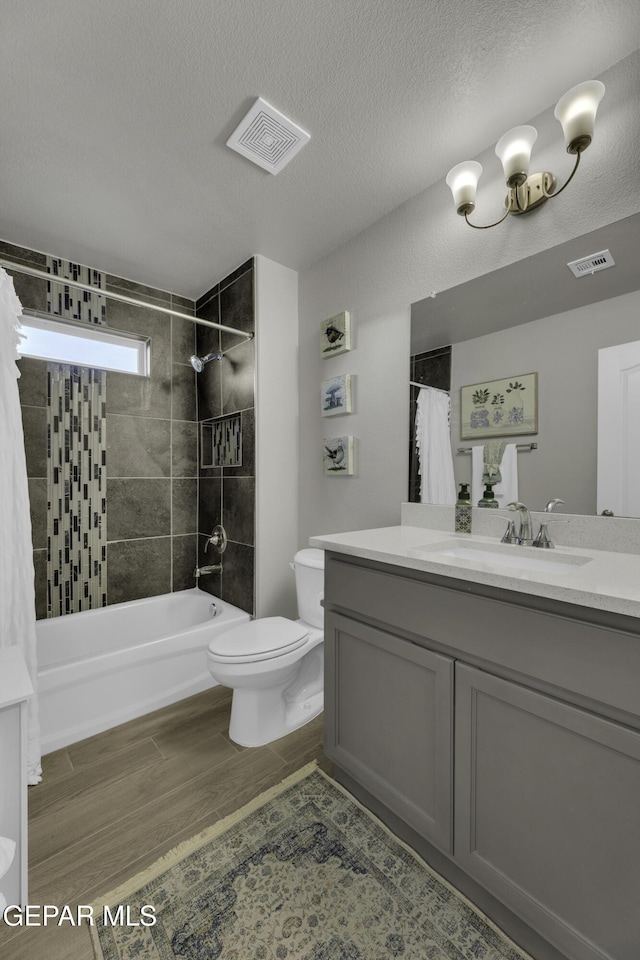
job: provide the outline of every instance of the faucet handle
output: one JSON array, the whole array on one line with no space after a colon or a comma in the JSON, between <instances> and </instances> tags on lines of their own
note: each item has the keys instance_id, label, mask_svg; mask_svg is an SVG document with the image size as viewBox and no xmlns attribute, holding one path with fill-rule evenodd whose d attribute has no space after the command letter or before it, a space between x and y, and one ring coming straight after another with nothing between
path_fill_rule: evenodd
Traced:
<instances>
[{"instance_id":1,"label":"faucet handle","mask_svg":"<svg viewBox=\"0 0 640 960\"><path fill-rule=\"evenodd\" d=\"M550 538L548 533L547 526L549 522L570 522L567 520L554 518L553 520L549 519L542 522L538 533L532 544L533 547L550 549L554 549L555 545Z\"/></svg>"},{"instance_id":2,"label":"faucet handle","mask_svg":"<svg viewBox=\"0 0 640 960\"><path fill-rule=\"evenodd\" d=\"M501 539L501 543L507 543L514 544L518 542L518 538L515 527L515 520L507 520L507 527Z\"/></svg>"}]
</instances>

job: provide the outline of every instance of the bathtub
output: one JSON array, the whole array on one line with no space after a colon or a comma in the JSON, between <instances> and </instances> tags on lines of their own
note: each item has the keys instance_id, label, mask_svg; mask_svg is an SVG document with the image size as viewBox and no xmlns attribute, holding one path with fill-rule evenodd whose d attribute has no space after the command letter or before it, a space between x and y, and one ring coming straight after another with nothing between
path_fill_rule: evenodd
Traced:
<instances>
[{"instance_id":1,"label":"bathtub","mask_svg":"<svg viewBox=\"0 0 640 960\"><path fill-rule=\"evenodd\" d=\"M39 708L43 755L216 685L207 668L206 648L214 634L251 619L247 613L198 589L191 589L170 594L112 605L104 608L38 621L36 627L37 641Z\"/></svg>"}]
</instances>

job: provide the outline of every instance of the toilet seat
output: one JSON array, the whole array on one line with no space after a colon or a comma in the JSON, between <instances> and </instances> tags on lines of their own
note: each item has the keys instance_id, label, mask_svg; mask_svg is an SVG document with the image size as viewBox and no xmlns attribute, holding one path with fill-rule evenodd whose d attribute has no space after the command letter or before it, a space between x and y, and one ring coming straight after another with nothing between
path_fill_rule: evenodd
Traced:
<instances>
[{"instance_id":1,"label":"toilet seat","mask_svg":"<svg viewBox=\"0 0 640 960\"><path fill-rule=\"evenodd\" d=\"M282 617L270 617L257 619L223 632L212 640L208 647L208 651L212 659L227 663L255 662L274 658L290 653L304 644L308 637L308 630L301 624Z\"/></svg>"}]
</instances>

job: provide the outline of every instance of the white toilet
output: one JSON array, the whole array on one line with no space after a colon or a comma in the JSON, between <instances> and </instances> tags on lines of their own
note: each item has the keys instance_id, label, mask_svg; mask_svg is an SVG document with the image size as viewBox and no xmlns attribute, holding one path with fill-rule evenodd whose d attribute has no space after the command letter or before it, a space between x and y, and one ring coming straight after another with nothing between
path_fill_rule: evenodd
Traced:
<instances>
[{"instance_id":1,"label":"white toilet","mask_svg":"<svg viewBox=\"0 0 640 960\"><path fill-rule=\"evenodd\" d=\"M309 548L296 552L292 565L295 575L299 619L295 621L280 617L259 618L231 629L215 637L208 646L207 654L209 670L214 679L233 690L229 735L234 742L244 746L260 746L279 738L308 722L322 711L324 694L323 645L323 626L324 554L322 550Z\"/></svg>"}]
</instances>

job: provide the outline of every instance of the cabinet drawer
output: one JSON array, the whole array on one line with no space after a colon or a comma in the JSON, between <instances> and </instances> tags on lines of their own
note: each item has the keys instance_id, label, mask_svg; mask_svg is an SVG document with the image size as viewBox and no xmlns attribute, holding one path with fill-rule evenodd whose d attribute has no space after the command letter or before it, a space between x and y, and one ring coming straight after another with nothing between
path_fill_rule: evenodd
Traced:
<instances>
[{"instance_id":1,"label":"cabinet drawer","mask_svg":"<svg viewBox=\"0 0 640 960\"><path fill-rule=\"evenodd\" d=\"M640 733L528 689L456 663L456 779L455 858L465 870L565 954L578 960L637 960L640 941L640 804Z\"/></svg>"},{"instance_id":2,"label":"cabinet drawer","mask_svg":"<svg viewBox=\"0 0 640 960\"><path fill-rule=\"evenodd\" d=\"M325 695L326 753L390 809L421 834L448 853L452 847L452 759L453 661L414 644L342 616L328 613L325 620Z\"/></svg>"},{"instance_id":3,"label":"cabinet drawer","mask_svg":"<svg viewBox=\"0 0 640 960\"><path fill-rule=\"evenodd\" d=\"M640 700L637 679L640 674L640 636L573 618L570 605L555 602L553 612L531 608L528 596L503 591L505 600L468 591L464 582L433 576L427 581L417 572L382 565L368 566L366 561L350 562L335 554L328 554L325 567L325 602L327 607L349 611L368 620L390 625L393 633L407 634L448 655L512 676L516 674L541 684L557 688L567 694L592 701L594 710L606 713L612 707L620 719L640 725Z\"/></svg>"}]
</instances>

